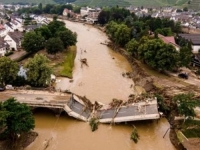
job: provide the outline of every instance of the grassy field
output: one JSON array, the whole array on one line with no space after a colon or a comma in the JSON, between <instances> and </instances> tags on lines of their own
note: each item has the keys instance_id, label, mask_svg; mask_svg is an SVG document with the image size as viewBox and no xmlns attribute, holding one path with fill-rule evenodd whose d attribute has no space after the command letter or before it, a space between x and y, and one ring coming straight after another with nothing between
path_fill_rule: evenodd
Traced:
<instances>
[{"instance_id":1,"label":"grassy field","mask_svg":"<svg viewBox=\"0 0 200 150\"><path fill-rule=\"evenodd\" d=\"M49 4L54 4L56 3L52 0L0 0L0 3L6 3L4 4L12 3L16 3L20 2L27 3L31 3L29 4L33 3L36 4L34 3L40 4L38 3Z\"/></svg>"},{"instance_id":2,"label":"grassy field","mask_svg":"<svg viewBox=\"0 0 200 150\"><path fill-rule=\"evenodd\" d=\"M74 3L80 6L84 5L95 6L117 6L115 5L124 6L132 5L135 6L179 6L184 4L188 2L188 0L76 0ZM52 3L50 4L56 3L52 0L0 0L0 3L15 3L19 2L34 3L41 3L45 4Z\"/></svg>"},{"instance_id":3,"label":"grassy field","mask_svg":"<svg viewBox=\"0 0 200 150\"><path fill-rule=\"evenodd\" d=\"M59 59L52 60L50 64L52 66L54 74L57 76L62 76L72 78L72 74L74 65L74 60L76 56L76 46L72 46L66 51L65 51L59 55ZM53 61L53 65L52 63Z\"/></svg>"}]
</instances>

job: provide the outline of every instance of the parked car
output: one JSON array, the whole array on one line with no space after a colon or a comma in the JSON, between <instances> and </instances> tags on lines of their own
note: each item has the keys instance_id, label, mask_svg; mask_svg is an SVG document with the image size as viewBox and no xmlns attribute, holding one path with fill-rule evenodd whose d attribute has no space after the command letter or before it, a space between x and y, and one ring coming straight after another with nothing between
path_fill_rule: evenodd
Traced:
<instances>
[{"instance_id":1,"label":"parked car","mask_svg":"<svg viewBox=\"0 0 200 150\"><path fill-rule=\"evenodd\" d=\"M5 90L5 87L0 87L0 92Z\"/></svg>"},{"instance_id":2,"label":"parked car","mask_svg":"<svg viewBox=\"0 0 200 150\"><path fill-rule=\"evenodd\" d=\"M189 75L188 77L188 74L184 73L179 73L178 76L179 78L188 79Z\"/></svg>"}]
</instances>

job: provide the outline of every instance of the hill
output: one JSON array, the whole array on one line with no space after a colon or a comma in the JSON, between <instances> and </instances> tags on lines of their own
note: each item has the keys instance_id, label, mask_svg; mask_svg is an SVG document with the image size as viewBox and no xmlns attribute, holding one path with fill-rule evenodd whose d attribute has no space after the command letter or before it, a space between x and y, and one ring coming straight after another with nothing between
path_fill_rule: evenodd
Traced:
<instances>
[{"instance_id":1,"label":"hill","mask_svg":"<svg viewBox=\"0 0 200 150\"><path fill-rule=\"evenodd\" d=\"M180 6L188 2L188 0L76 0L74 3L78 5L83 5L100 6L117 6L115 5L124 6L132 5L135 6L152 6L150 7L157 6Z\"/></svg>"},{"instance_id":2,"label":"hill","mask_svg":"<svg viewBox=\"0 0 200 150\"><path fill-rule=\"evenodd\" d=\"M179 6L183 5L183 4L188 2L190 0L75 0L76 1L74 3L80 6L82 5L97 6L117 6L115 5L124 6L132 5L135 6ZM0 3L16 3L20 2L25 3L35 3L52 4L58 2L67 2L74 1L74 0L0 0Z\"/></svg>"}]
</instances>

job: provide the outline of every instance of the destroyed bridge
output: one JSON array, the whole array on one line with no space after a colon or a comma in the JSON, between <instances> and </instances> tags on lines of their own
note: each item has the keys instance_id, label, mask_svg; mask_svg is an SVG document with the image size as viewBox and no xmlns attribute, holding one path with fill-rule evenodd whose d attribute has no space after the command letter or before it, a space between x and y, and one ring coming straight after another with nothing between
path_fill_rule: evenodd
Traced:
<instances>
[{"instance_id":1,"label":"destroyed bridge","mask_svg":"<svg viewBox=\"0 0 200 150\"><path fill-rule=\"evenodd\" d=\"M36 108L40 107L60 110L60 112L65 111L68 115L83 121L88 121L93 117L98 118L99 122L104 123L108 123L112 122L112 123L133 121L142 120L151 120L160 118L160 116L158 110L157 99L155 98L146 98L145 100L129 103L124 103L124 102L117 106L107 105L102 104L98 102L92 103L85 97L83 97L73 94L68 94L64 93L55 95L55 93L51 94L47 93L45 97L43 94L42 94L38 96L38 92L37 94L28 92L29 93L23 93L19 94L15 93L9 93L9 95L16 98L20 103L24 103L31 107L32 108ZM36 94L38 97L34 97Z\"/></svg>"}]
</instances>

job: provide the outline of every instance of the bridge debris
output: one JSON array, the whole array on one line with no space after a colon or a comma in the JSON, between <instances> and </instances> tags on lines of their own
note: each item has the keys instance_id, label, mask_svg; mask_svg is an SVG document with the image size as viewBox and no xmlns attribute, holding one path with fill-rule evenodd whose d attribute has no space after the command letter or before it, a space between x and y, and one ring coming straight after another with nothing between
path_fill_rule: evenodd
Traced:
<instances>
[{"instance_id":1,"label":"bridge debris","mask_svg":"<svg viewBox=\"0 0 200 150\"><path fill-rule=\"evenodd\" d=\"M81 60L80 58L81 66L82 68L84 64L85 65L88 66L87 59L86 58L82 58Z\"/></svg>"}]
</instances>

